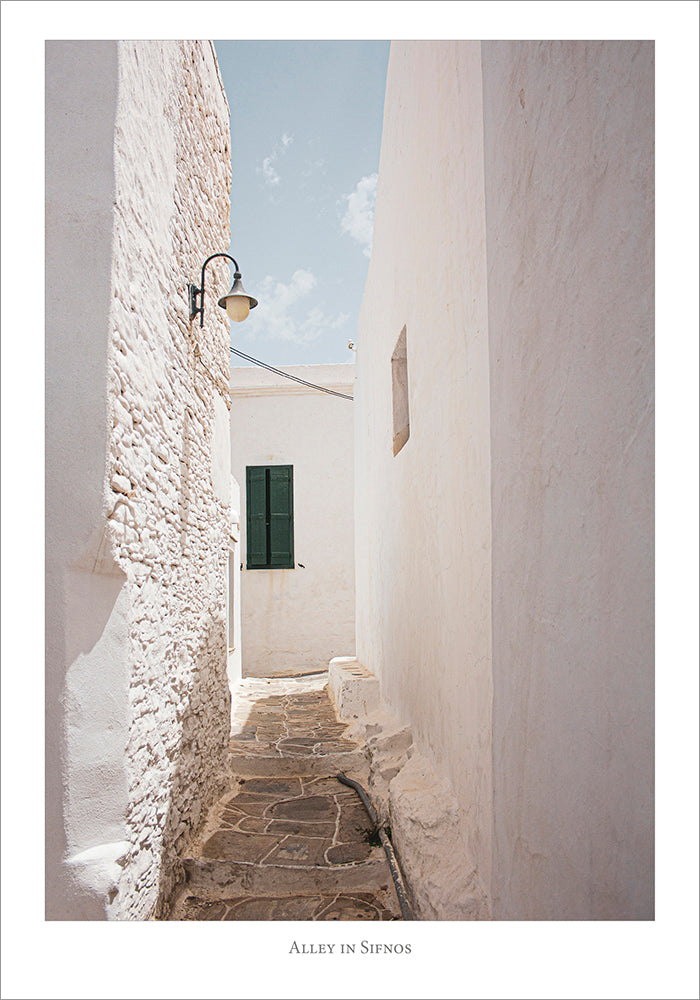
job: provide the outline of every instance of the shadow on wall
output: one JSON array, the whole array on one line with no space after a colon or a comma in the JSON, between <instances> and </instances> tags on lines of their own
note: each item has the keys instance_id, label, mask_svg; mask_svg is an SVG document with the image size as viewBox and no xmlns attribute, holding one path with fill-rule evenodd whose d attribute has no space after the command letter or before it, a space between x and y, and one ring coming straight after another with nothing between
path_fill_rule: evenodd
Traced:
<instances>
[{"instance_id":1,"label":"shadow on wall","mask_svg":"<svg viewBox=\"0 0 700 1000\"><path fill-rule=\"evenodd\" d=\"M226 767L230 735L231 701L226 668L226 627L224 621L212 621L195 657L188 702L180 714L181 740L174 754L175 764L172 774L168 807L163 827L157 898L154 913L156 920L167 917L174 889L185 877L182 861L210 807L224 789L229 778ZM216 743L222 755L220 768L211 773L212 743ZM214 669L218 656L222 669Z\"/></svg>"}]
</instances>

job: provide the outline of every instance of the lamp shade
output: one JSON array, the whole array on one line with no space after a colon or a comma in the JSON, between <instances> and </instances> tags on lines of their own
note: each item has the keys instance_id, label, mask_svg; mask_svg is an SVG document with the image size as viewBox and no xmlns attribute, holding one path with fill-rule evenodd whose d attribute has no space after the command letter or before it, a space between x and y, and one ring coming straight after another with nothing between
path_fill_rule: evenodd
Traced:
<instances>
[{"instance_id":1,"label":"lamp shade","mask_svg":"<svg viewBox=\"0 0 700 1000\"><path fill-rule=\"evenodd\" d=\"M229 293L218 301L218 305L222 308L225 309L231 320L238 322L245 320L249 313L250 309L255 307L259 303L255 298L247 294L243 287L240 272L236 271L234 275L234 281Z\"/></svg>"}]
</instances>

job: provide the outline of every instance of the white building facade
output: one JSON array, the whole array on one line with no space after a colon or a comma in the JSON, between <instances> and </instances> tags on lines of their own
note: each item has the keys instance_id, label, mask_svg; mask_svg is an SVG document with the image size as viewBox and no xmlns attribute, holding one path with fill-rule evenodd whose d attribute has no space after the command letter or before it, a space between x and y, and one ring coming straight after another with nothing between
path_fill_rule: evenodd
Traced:
<instances>
[{"instance_id":1,"label":"white building facade","mask_svg":"<svg viewBox=\"0 0 700 1000\"><path fill-rule=\"evenodd\" d=\"M229 456L228 323L217 307L208 309L204 328L189 319L187 282L197 280L205 257L229 247L230 165L228 107L210 42L60 42L47 42L46 136L47 316L46 345L46 914L48 919L143 919L154 915L179 876L178 860L216 788L217 774L225 765L230 726L230 700L227 670L227 580L229 551L235 546ZM208 282L228 287L228 266L216 260L209 268Z\"/></svg>"},{"instance_id":2,"label":"white building facade","mask_svg":"<svg viewBox=\"0 0 700 1000\"><path fill-rule=\"evenodd\" d=\"M327 669L330 658L354 653L353 401L303 385L257 367L231 368L231 442L233 473L240 486L242 667L243 676L284 676ZM354 364L291 366L284 372L349 397L353 394Z\"/></svg>"},{"instance_id":3,"label":"white building facade","mask_svg":"<svg viewBox=\"0 0 700 1000\"><path fill-rule=\"evenodd\" d=\"M388 786L393 840L411 878L420 914L437 919L653 919L653 286L653 43L643 42L554 42L413 42L391 44L371 263L361 312L356 367L357 659L379 679L383 705L412 732L414 754Z\"/></svg>"}]
</instances>

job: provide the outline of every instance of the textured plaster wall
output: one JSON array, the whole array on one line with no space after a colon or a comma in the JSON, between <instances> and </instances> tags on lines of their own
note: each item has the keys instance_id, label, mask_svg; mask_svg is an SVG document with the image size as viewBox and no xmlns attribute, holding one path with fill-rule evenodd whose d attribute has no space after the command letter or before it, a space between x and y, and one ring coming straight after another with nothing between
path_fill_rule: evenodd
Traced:
<instances>
[{"instance_id":1,"label":"textured plaster wall","mask_svg":"<svg viewBox=\"0 0 700 1000\"><path fill-rule=\"evenodd\" d=\"M420 915L432 919L650 919L653 913L653 50L651 43L535 43L411 42L391 44L372 257L359 325L356 392L357 658L380 679L383 706L394 720L368 723L367 735L407 726L414 744L398 753L376 749L371 785L388 808L395 843L411 879ZM390 356L406 323L410 437L393 458ZM437 783L445 781L442 812L429 804Z\"/></svg>"},{"instance_id":2,"label":"textured plaster wall","mask_svg":"<svg viewBox=\"0 0 700 1000\"><path fill-rule=\"evenodd\" d=\"M455 885L452 873L436 891L452 914L471 912L473 895L482 891L470 876L475 866L484 887L489 885L491 849L491 652L490 573L491 532L487 318L480 48L478 43L391 43L372 254L358 331L356 472L357 546L357 656L380 680L383 699L391 712L411 724L416 747L452 785L461 809L458 820L465 884ZM406 328L410 437L395 457L392 448L392 354L404 324Z\"/></svg>"},{"instance_id":3,"label":"textured plaster wall","mask_svg":"<svg viewBox=\"0 0 700 1000\"><path fill-rule=\"evenodd\" d=\"M111 261L115 186L113 154L117 99L117 42L67 42L46 44L46 636L46 917L88 919L104 915L103 894L80 885L64 864L66 857L85 847L125 840L126 780L123 756L128 724L127 686L124 681L126 633L122 574L108 556L103 573L91 573L95 559L81 558L92 549L104 523L104 486L107 457L107 357L111 335ZM64 824L64 812L77 822L80 803L65 789L66 762L64 701L77 724L89 729L96 700L85 713L66 691L66 671L76 660L94 653L115 692L107 708L112 718L93 742L92 763L86 759L85 785L96 775L90 794L82 797L82 811L88 825L93 811L102 816L99 834L88 832L84 843L77 843ZM88 603L84 614L80 614L80 593ZM84 99L89 80L91 100ZM106 643L112 647L107 656L102 654ZM68 600L79 613L67 610Z\"/></svg>"},{"instance_id":4,"label":"textured plaster wall","mask_svg":"<svg viewBox=\"0 0 700 1000\"><path fill-rule=\"evenodd\" d=\"M244 676L268 676L327 669L330 658L354 653L353 412L353 402L294 384L258 368L231 368L231 436L234 474L241 485L241 563L242 668ZM291 464L293 468L295 569L246 570L246 465ZM353 395L354 365L296 366L284 369L304 380Z\"/></svg>"},{"instance_id":5,"label":"textured plaster wall","mask_svg":"<svg viewBox=\"0 0 700 1000\"><path fill-rule=\"evenodd\" d=\"M653 145L654 43L642 42L483 43L491 404L491 449L493 474L494 794L494 915L501 918L646 919L653 917Z\"/></svg>"},{"instance_id":6,"label":"textured plaster wall","mask_svg":"<svg viewBox=\"0 0 700 1000\"><path fill-rule=\"evenodd\" d=\"M59 919L107 917L141 919L152 915L177 874L177 861L224 765L229 726L226 632L226 568L231 528L230 473L228 449L228 332L226 322L210 309L203 331L188 320L186 282L196 277L206 254L227 248L230 169L228 111L211 45L197 42L57 43L47 45L47 725L48 782L47 915ZM62 286L71 290L71 307L61 307ZM66 281L66 270L80 272L76 284Z\"/></svg>"}]
</instances>

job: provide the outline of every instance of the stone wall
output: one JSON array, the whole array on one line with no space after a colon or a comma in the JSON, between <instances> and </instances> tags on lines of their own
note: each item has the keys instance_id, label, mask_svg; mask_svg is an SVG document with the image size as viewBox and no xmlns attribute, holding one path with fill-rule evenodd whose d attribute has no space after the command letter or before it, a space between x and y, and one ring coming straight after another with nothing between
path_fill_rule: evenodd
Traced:
<instances>
[{"instance_id":1,"label":"stone wall","mask_svg":"<svg viewBox=\"0 0 700 1000\"><path fill-rule=\"evenodd\" d=\"M82 223L49 241L49 259L83 257L98 219L105 219L100 272L85 254L78 293L89 295L92 282L102 294L61 344L47 412L50 424L67 425L47 437L47 492L57 501L47 513L47 549L60 549L47 576L47 617L64 636L47 660L47 672L66 709L48 704L53 728L48 752L61 757L60 773L47 778L52 809L46 836L66 838L62 872L47 870L47 915L60 919L95 917L142 919L154 915L178 874L177 860L215 787L225 760L230 711L226 634L226 583L231 524L228 367L228 325L210 292L204 329L188 320L187 281L197 281L205 256L228 249L230 166L228 108L210 42L49 43L47 144L61 183L47 170L47 191L59 220L67 195L80 209ZM80 170L80 154L93 133L81 123L93 120L101 127L102 174ZM207 270L208 288L228 287L228 265L216 260ZM73 515L70 496L80 496L89 473L92 509ZM85 427L72 416L96 397L101 401ZM61 540L60 503L65 522L76 530L69 552ZM80 445L81 434L89 441L92 464L88 471ZM49 273L47 304L52 317L54 284ZM71 449L70 482L60 452ZM108 80L112 103L99 104ZM88 376L83 369L83 356L92 358ZM57 333L48 321L47 342Z\"/></svg>"}]
</instances>

